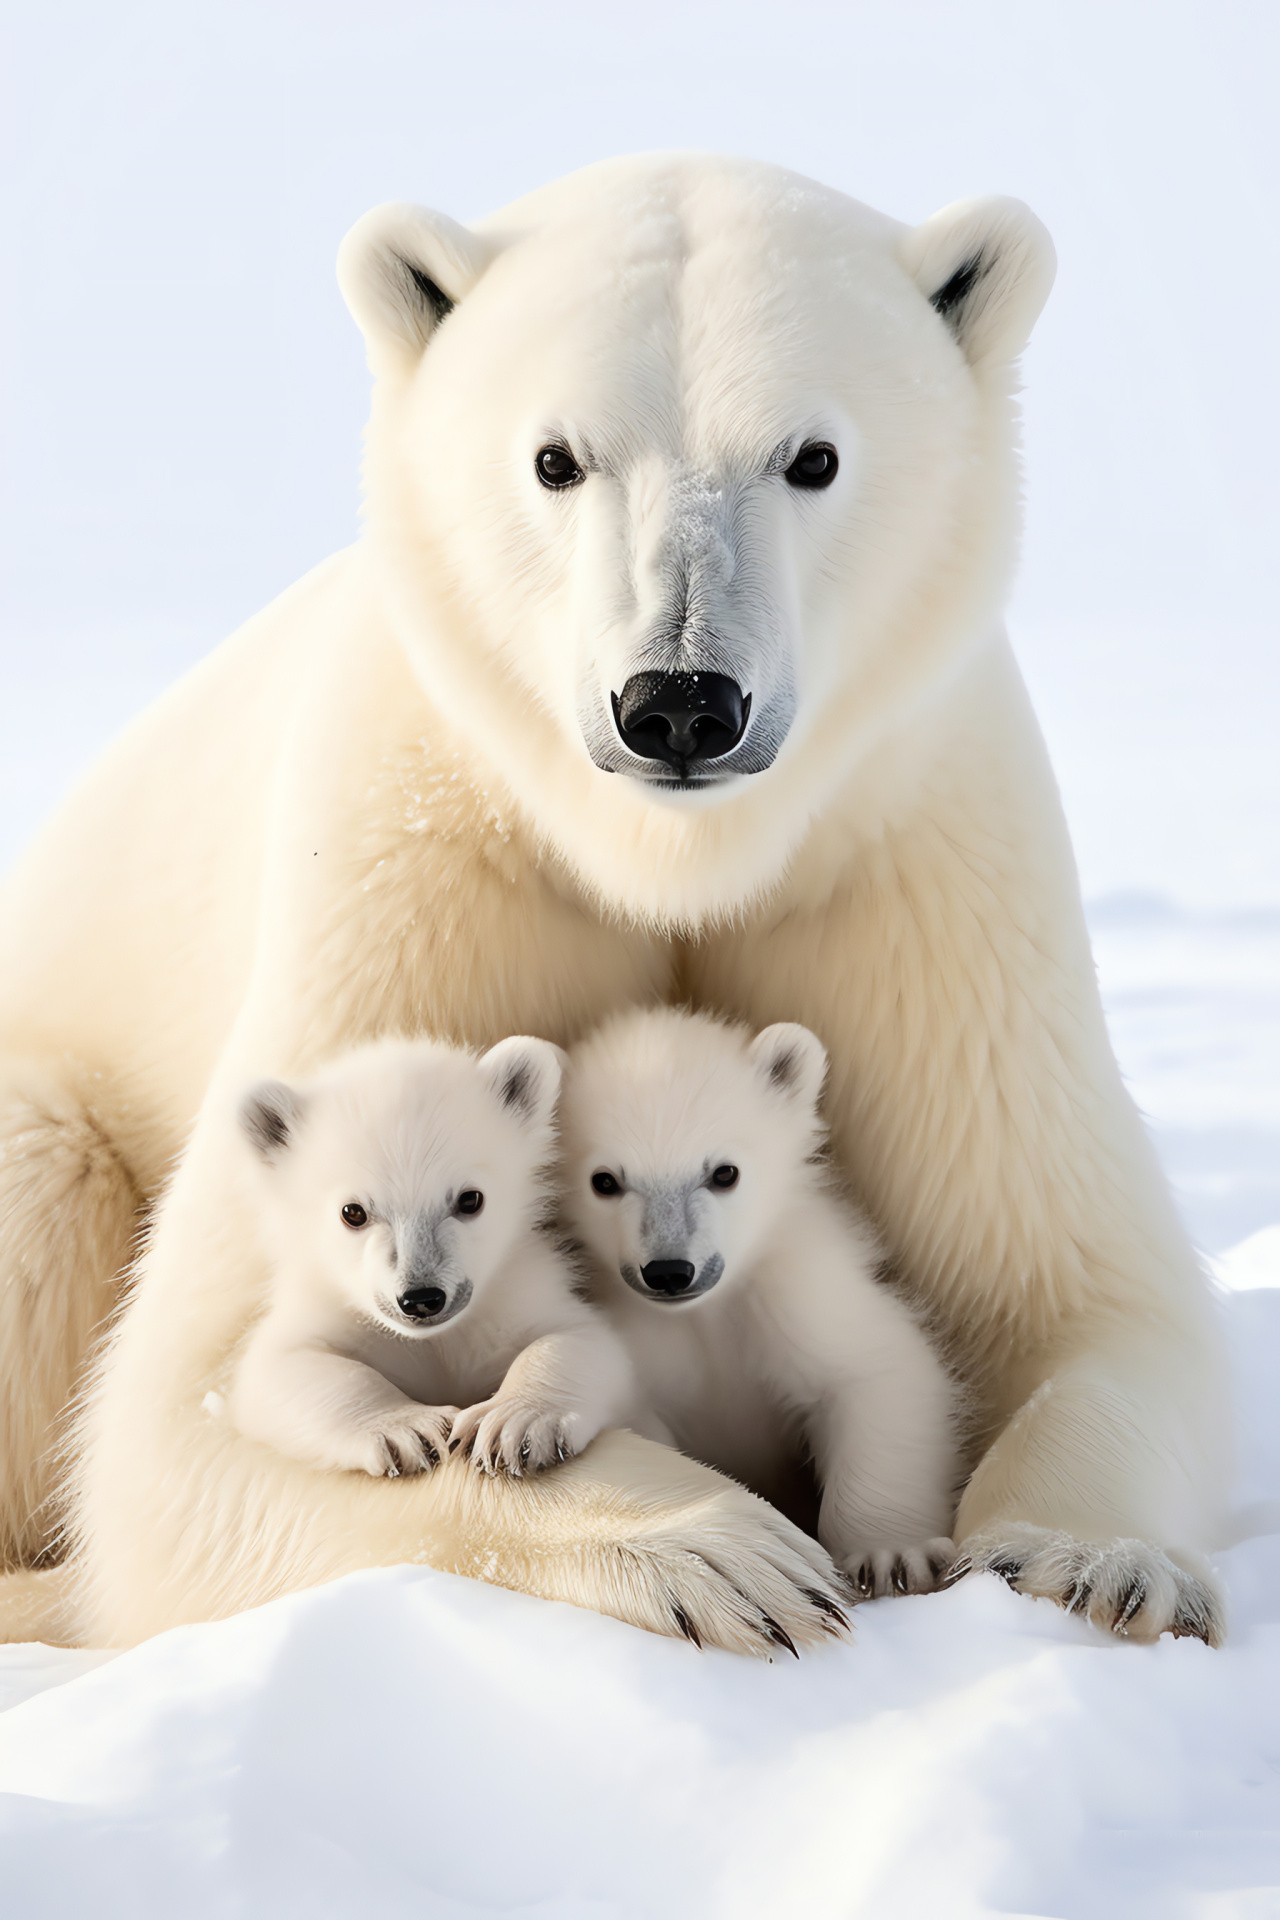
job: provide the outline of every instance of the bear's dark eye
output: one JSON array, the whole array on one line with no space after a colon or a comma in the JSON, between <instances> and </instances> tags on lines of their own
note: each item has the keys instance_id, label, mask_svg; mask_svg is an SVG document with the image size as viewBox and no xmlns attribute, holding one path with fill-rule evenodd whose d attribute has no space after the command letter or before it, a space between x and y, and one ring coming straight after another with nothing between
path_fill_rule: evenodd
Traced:
<instances>
[{"instance_id":1,"label":"bear's dark eye","mask_svg":"<svg viewBox=\"0 0 1280 1920\"><path fill-rule=\"evenodd\" d=\"M811 490L825 489L835 479L839 464L836 450L828 443L809 443L802 447L785 472L787 482L797 488Z\"/></svg>"},{"instance_id":2,"label":"bear's dark eye","mask_svg":"<svg viewBox=\"0 0 1280 1920\"><path fill-rule=\"evenodd\" d=\"M737 1186L740 1177L738 1168L730 1164L722 1164L714 1169L711 1175L711 1185L721 1190L728 1190Z\"/></svg>"},{"instance_id":3,"label":"bear's dark eye","mask_svg":"<svg viewBox=\"0 0 1280 1920\"><path fill-rule=\"evenodd\" d=\"M579 483L586 477L567 446L554 443L540 449L535 458L535 470L540 483L545 487L552 490L566 489Z\"/></svg>"},{"instance_id":4,"label":"bear's dark eye","mask_svg":"<svg viewBox=\"0 0 1280 1920\"><path fill-rule=\"evenodd\" d=\"M591 1185L594 1192L604 1197L617 1197L622 1191L621 1184L613 1174L607 1171L601 1170L593 1174L591 1178Z\"/></svg>"},{"instance_id":5,"label":"bear's dark eye","mask_svg":"<svg viewBox=\"0 0 1280 1920\"><path fill-rule=\"evenodd\" d=\"M357 1202L351 1202L344 1205L341 1210L341 1217L344 1224L352 1230L360 1230L368 1224L368 1214L365 1208Z\"/></svg>"},{"instance_id":6,"label":"bear's dark eye","mask_svg":"<svg viewBox=\"0 0 1280 1920\"><path fill-rule=\"evenodd\" d=\"M466 1189L459 1194L456 1204L456 1210L459 1214L473 1216L477 1214L482 1210L484 1203L484 1197L482 1191L475 1189Z\"/></svg>"}]
</instances>

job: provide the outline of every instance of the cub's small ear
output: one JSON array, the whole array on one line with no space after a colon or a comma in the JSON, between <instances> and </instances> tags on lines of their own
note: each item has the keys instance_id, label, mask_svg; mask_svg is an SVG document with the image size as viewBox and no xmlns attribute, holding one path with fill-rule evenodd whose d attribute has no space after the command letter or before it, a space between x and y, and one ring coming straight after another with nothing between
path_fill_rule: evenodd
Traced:
<instances>
[{"instance_id":1,"label":"cub's small ear","mask_svg":"<svg viewBox=\"0 0 1280 1920\"><path fill-rule=\"evenodd\" d=\"M341 292L365 338L370 367L375 373L415 363L436 329L480 277L492 257L488 244L447 216L407 203L386 203L366 214L346 235L338 252L337 273Z\"/></svg>"},{"instance_id":2,"label":"cub's small ear","mask_svg":"<svg viewBox=\"0 0 1280 1920\"><path fill-rule=\"evenodd\" d=\"M242 1129L261 1158L270 1163L276 1161L291 1145L304 1109L304 1101L297 1091L278 1081L266 1080L250 1088L241 1101L238 1118Z\"/></svg>"},{"instance_id":3,"label":"cub's small ear","mask_svg":"<svg viewBox=\"0 0 1280 1920\"><path fill-rule=\"evenodd\" d=\"M1048 296L1056 272L1056 254L1048 231L1028 207L1016 199L992 196L959 200L905 234L898 242L898 259L951 331L973 367L1007 365L1021 352Z\"/></svg>"},{"instance_id":4,"label":"cub's small ear","mask_svg":"<svg viewBox=\"0 0 1280 1920\"><path fill-rule=\"evenodd\" d=\"M557 1045L538 1038L514 1036L500 1042L483 1055L479 1063L481 1071L500 1103L528 1125L548 1125L552 1122L568 1057Z\"/></svg>"},{"instance_id":5,"label":"cub's small ear","mask_svg":"<svg viewBox=\"0 0 1280 1920\"><path fill-rule=\"evenodd\" d=\"M750 1053L757 1070L771 1090L812 1109L816 1109L827 1071L827 1053L817 1036L800 1024L778 1023L763 1030L751 1045Z\"/></svg>"}]
</instances>

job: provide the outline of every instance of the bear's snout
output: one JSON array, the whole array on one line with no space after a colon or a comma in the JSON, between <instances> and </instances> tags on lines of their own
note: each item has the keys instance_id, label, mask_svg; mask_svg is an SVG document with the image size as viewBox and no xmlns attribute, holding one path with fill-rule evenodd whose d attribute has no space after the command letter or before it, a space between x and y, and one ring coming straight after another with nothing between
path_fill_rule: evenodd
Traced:
<instances>
[{"instance_id":1,"label":"bear's snout","mask_svg":"<svg viewBox=\"0 0 1280 1920\"><path fill-rule=\"evenodd\" d=\"M695 1275L695 1266L691 1261L676 1259L655 1259L641 1267L641 1276L645 1285L652 1292L667 1296L675 1296L686 1292L693 1282Z\"/></svg>"},{"instance_id":2,"label":"bear's snout","mask_svg":"<svg viewBox=\"0 0 1280 1920\"><path fill-rule=\"evenodd\" d=\"M401 1312L410 1319L421 1321L433 1318L440 1313L447 1303L448 1295L444 1289L434 1285L409 1287L397 1297L397 1304Z\"/></svg>"},{"instance_id":3,"label":"bear's snout","mask_svg":"<svg viewBox=\"0 0 1280 1920\"><path fill-rule=\"evenodd\" d=\"M751 699L731 677L717 672L640 672L627 679L620 696L611 694L615 723L623 743L639 757L660 762L674 769L683 780L692 768L727 755L741 742L750 715Z\"/></svg>"}]
</instances>

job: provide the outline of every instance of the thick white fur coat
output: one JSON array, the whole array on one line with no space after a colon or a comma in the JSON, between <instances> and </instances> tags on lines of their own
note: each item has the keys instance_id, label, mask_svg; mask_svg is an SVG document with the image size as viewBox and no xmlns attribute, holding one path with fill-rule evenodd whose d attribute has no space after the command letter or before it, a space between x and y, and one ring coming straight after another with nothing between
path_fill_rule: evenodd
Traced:
<instances>
[{"instance_id":1,"label":"thick white fur coat","mask_svg":"<svg viewBox=\"0 0 1280 1920\"><path fill-rule=\"evenodd\" d=\"M776 1024L754 1039L707 1017L655 1010L620 1016L573 1050L563 1105L565 1203L568 1220L588 1257L594 1299L621 1338L634 1369L640 1407L626 1423L716 1466L782 1507L802 1491L807 1463L817 1484L816 1535L862 1596L931 1589L953 1563L950 1535L959 1488L962 1398L909 1309L886 1282L883 1253L868 1222L839 1201L818 1155L823 1135L817 1108L827 1061L816 1037L794 1024Z\"/></svg>"},{"instance_id":2,"label":"thick white fur coat","mask_svg":"<svg viewBox=\"0 0 1280 1920\"><path fill-rule=\"evenodd\" d=\"M536 1472L578 1453L608 1424L620 1424L634 1395L627 1357L605 1323L577 1297L575 1272L543 1224L562 1056L548 1042L513 1036L481 1057L431 1041L386 1040L345 1055L301 1089L270 1081L249 1091L239 1115L257 1182L242 1203L259 1211L272 1269L264 1308L234 1362L225 1403L238 1431L306 1465L394 1478L435 1468L460 1446L486 1472ZM205 1410L220 1413L223 1396L213 1388Z\"/></svg>"},{"instance_id":3,"label":"thick white fur coat","mask_svg":"<svg viewBox=\"0 0 1280 1920\"><path fill-rule=\"evenodd\" d=\"M998 615L1016 543L1016 359L1053 276L1048 237L1017 202L968 201L911 230L778 169L661 154L592 168L470 229L413 208L380 209L348 237L340 273L377 377L367 451L367 536L280 598L129 730L52 822L7 887L0 938L0 1360L6 1443L0 1527L6 1564L28 1563L60 1536L52 1450L146 1206L155 1209L135 1291L97 1374L71 1489L81 1632L118 1643L363 1565L418 1558L674 1631L677 1611L707 1640L764 1648L769 1618L799 1643L822 1633L837 1602L824 1552L759 1500L650 1441L611 1434L554 1473L508 1486L453 1465L410 1481L324 1474L268 1450L202 1411L263 1298L265 1258L235 1193L233 1100L262 1071L293 1077L357 1042L404 1031L481 1047L518 1032L569 1045L610 1012L683 1001L750 1024L803 1021L830 1052L827 1114L837 1161L911 1293L976 1384L985 1450L962 1497L956 1535L969 1560L1135 1634L1222 1630L1205 1567L1222 1497L1226 1426L1217 1335L1205 1288L1107 1044L1060 804ZM611 706L629 675L717 672L751 695L749 726L706 783L670 781L616 732ZM798 491L789 462L815 443L839 454L831 485ZM570 452L581 484L548 492L534 462L547 445Z\"/></svg>"}]
</instances>

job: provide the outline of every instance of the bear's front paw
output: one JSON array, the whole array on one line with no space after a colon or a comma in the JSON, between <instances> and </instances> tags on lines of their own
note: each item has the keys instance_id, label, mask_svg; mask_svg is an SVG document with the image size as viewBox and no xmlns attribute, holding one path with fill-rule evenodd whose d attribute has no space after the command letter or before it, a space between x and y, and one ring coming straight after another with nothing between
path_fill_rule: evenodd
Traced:
<instances>
[{"instance_id":1,"label":"bear's front paw","mask_svg":"<svg viewBox=\"0 0 1280 1920\"><path fill-rule=\"evenodd\" d=\"M894 1595L920 1594L936 1591L946 1582L956 1556L955 1544L948 1538L940 1536L906 1546L881 1546L857 1550L845 1557L844 1566L857 1598L863 1600Z\"/></svg>"},{"instance_id":2,"label":"bear's front paw","mask_svg":"<svg viewBox=\"0 0 1280 1920\"><path fill-rule=\"evenodd\" d=\"M1141 1540L1120 1538L1095 1543L1027 1523L1011 1523L965 1539L948 1579L948 1585L972 1572L994 1572L1018 1592L1052 1599L1067 1611L1085 1616L1097 1627L1134 1640L1151 1642L1167 1631L1178 1637L1195 1637L1214 1647L1222 1643L1224 1624L1221 1604L1209 1581L1175 1563L1165 1552Z\"/></svg>"},{"instance_id":3,"label":"bear's front paw","mask_svg":"<svg viewBox=\"0 0 1280 1920\"><path fill-rule=\"evenodd\" d=\"M575 1456L595 1434L586 1430L583 1416L575 1411L496 1396L460 1413L454 1422L449 1447L467 1452L476 1466L488 1474L503 1472L514 1477L542 1470Z\"/></svg>"},{"instance_id":4,"label":"bear's front paw","mask_svg":"<svg viewBox=\"0 0 1280 1920\"><path fill-rule=\"evenodd\" d=\"M459 1410L452 1406L410 1406L401 1411L379 1416L364 1435L356 1464L371 1476L392 1478L415 1475L435 1467L448 1455L450 1435Z\"/></svg>"}]
</instances>

